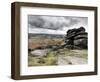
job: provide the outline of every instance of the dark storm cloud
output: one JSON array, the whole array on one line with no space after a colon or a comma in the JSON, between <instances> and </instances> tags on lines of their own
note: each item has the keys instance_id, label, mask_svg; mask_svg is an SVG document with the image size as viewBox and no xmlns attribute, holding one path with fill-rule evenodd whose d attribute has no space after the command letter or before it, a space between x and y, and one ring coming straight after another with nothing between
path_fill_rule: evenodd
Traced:
<instances>
[{"instance_id":1,"label":"dark storm cloud","mask_svg":"<svg viewBox=\"0 0 100 82\"><path fill-rule=\"evenodd\" d=\"M55 30L62 30L64 26L65 29L65 27L68 28L80 23L84 24L85 26L87 23L87 18L85 17L75 17L67 16L63 17L59 16L37 16L29 15L28 18L28 23L30 26L28 27L33 28L41 28Z\"/></svg>"}]
</instances>

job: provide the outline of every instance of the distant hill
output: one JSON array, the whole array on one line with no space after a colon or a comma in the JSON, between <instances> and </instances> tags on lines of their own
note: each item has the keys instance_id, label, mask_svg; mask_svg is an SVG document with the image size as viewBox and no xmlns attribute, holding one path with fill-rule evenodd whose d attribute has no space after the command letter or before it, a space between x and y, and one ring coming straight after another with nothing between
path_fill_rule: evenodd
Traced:
<instances>
[{"instance_id":1,"label":"distant hill","mask_svg":"<svg viewBox=\"0 0 100 82\"><path fill-rule=\"evenodd\" d=\"M28 36L29 38L36 37L49 38L64 38L65 36L66 35L54 34L38 34L28 33Z\"/></svg>"}]
</instances>

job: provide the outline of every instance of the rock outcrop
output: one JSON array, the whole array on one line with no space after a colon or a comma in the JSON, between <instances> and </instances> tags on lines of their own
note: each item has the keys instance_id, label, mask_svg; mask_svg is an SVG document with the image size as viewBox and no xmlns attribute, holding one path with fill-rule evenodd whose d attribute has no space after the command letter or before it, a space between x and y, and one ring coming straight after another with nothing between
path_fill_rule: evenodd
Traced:
<instances>
[{"instance_id":1,"label":"rock outcrop","mask_svg":"<svg viewBox=\"0 0 100 82\"><path fill-rule=\"evenodd\" d=\"M86 49L87 48L88 36L87 32L85 32L85 28L83 27L79 27L81 28L75 29L77 28L68 30L66 35L65 40L66 46L71 46L71 49L74 48Z\"/></svg>"}]
</instances>

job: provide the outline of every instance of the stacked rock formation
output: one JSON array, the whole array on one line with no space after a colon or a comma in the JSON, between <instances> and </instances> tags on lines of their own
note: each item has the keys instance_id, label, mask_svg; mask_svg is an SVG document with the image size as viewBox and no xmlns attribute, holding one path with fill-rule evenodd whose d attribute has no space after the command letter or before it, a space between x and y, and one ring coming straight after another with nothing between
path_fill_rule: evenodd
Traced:
<instances>
[{"instance_id":1,"label":"stacked rock formation","mask_svg":"<svg viewBox=\"0 0 100 82\"><path fill-rule=\"evenodd\" d=\"M85 28L83 27L81 27L77 29L76 28L68 30L65 38L65 42L68 47L68 45L72 47L70 48L75 48L86 49L87 47L88 37L87 36L87 32L85 32Z\"/></svg>"}]
</instances>

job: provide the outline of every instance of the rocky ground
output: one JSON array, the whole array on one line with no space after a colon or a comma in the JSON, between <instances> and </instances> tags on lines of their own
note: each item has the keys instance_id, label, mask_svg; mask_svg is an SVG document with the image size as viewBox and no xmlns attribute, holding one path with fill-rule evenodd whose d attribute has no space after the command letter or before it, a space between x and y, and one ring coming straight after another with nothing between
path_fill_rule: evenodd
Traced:
<instances>
[{"instance_id":1,"label":"rocky ground","mask_svg":"<svg viewBox=\"0 0 100 82\"><path fill-rule=\"evenodd\" d=\"M87 59L73 56L58 56L58 65L76 65L83 64L87 64Z\"/></svg>"},{"instance_id":2,"label":"rocky ground","mask_svg":"<svg viewBox=\"0 0 100 82\"><path fill-rule=\"evenodd\" d=\"M87 58L88 54L87 56L87 50L69 50L65 51L65 50L63 51L66 53L58 55L58 63L56 64L61 65L76 65L83 64L87 64Z\"/></svg>"},{"instance_id":3,"label":"rocky ground","mask_svg":"<svg viewBox=\"0 0 100 82\"><path fill-rule=\"evenodd\" d=\"M58 50L60 51L54 52L56 51L51 51L48 53L47 54L48 50L42 50L44 51L40 50L36 50L36 51L33 52L35 52L34 55L35 56L30 55L32 56L29 55L29 60L28 58L29 62L29 64L28 62L29 66L38 66L53 65L74 65L87 64L88 62L87 63L87 58L88 54L87 56L87 50L74 50L62 49ZM38 51L40 52L38 54ZM40 53L40 57L39 55ZM36 52L37 51L37 52L36 54Z\"/></svg>"}]
</instances>

